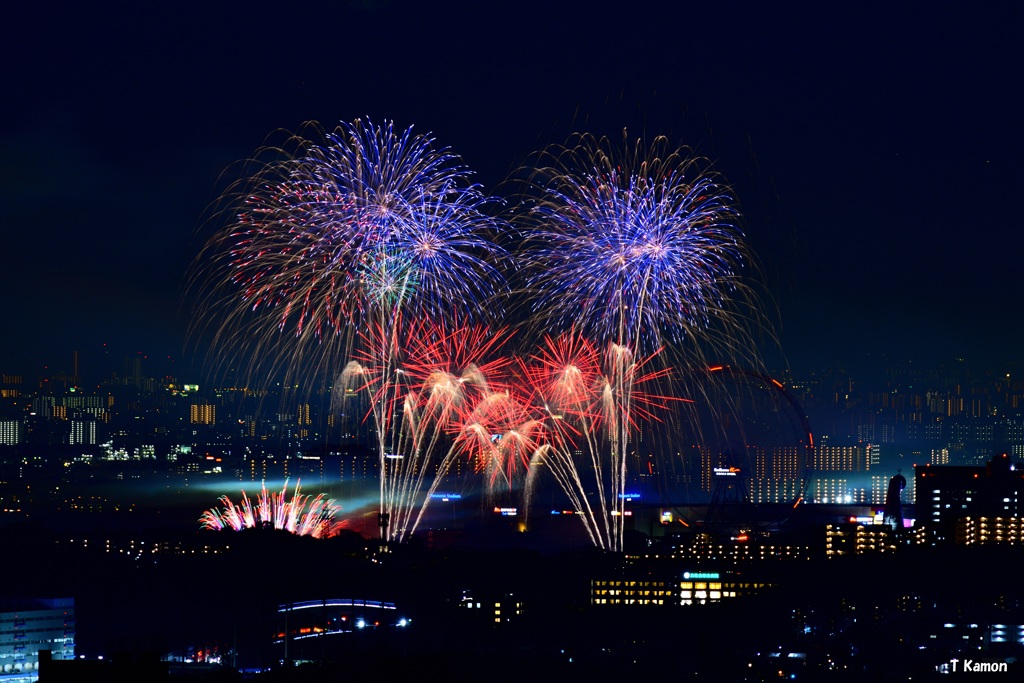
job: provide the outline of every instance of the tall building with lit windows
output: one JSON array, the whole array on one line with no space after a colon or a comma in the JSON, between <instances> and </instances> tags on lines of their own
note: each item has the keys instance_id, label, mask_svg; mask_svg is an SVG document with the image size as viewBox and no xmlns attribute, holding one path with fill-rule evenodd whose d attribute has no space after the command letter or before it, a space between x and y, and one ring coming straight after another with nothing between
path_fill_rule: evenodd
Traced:
<instances>
[{"instance_id":1,"label":"tall building with lit windows","mask_svg":"<svg viewBox=\"0 0 1024 683\"><path fill-rule=\"evenodd\" d=\"M17 445L21 443L23 438L23 427L20 420L0 420L0 445Z\"/></svg>"},{"instance_id":2,"label":"tall building with lit windows","mask_svg":"<svg viewBox=\"0 0 1024 683\"><path fill-rule=\"evenodd\" d=\"M928 527L937 542L953 542L956 538L958 521L967 518L1004 519L1024 516L1024 471L1014 466L1009 453L1000 453L991 459L986 466L940 466L928 465L915 467L916 499L918 522Z\"/></svg>"},{"instance_id":3,"label":"tall building with lit windows","mask_svg":"<svg viewBox=\"0 0 1024 683\"><path fill-rule=\"evenodd\" d=\"M1017 545L1024 542L1024 517L969 517L956 520L956 535L955 540L958 545L985 545L994 544Z\"/></svg>"},{"instance_id":4,"label":"tall building with lit windows","mask_svg":"<svg viewBox=\"0 0 1024 683\"><path fill-rule=\"evenodd\" d=\"M108 411L108 401L113 397L107 396L87 396L76 395L65 397L59 401L66 408L68 413L75 415L91 415L98 418L102 417L104 413Z\"/></svg>"},{"instance_id":5,"label":"tall building with lit windows","mask_svg":"<svg viewBox=\"0 0 1024 683\"><path fill-rule=\"evenodd\" d=\"M792 503L804 494L804 480L794 478L759 478L748 481L748 491L751 502L756 504L767 503Z\"/></svg>"},{"instance_id":6,"label":"tall building with lit windows","mask_svg":"<svg viewBox=\"0 0 1024 683\"><path fill-rule=\"evenodd\" d=\"M93 445L97 444L97 424L95 420L72 420L70 423L70 430L68 443L72 445L82 444Z\"/></svg>"},{"instance_id":7,"label":"tall building with lit windows","mask_svg":"<svg viewBox=\"0 0 1024 683\"><path fill-rule=\"evenodd\" d=\"M802 477L804 473L804 448L800 446L753 447L753 473L747 479L748 494L752 503L791 503L803 494L804 482Z\"/></svg>"},{"instance_id":8,"label":"tall building with lit windows","mask_svg":"<svg viewBox=\"0 0 1024 683\"><path fill-rule=\"evenodd\" d=\"M209 425L216 425L216 406L212 404L197 403L190 406L190 420L192 424Z\"/></svg>"},{"instance_id":9,"label":"tall building with lit windows","mask_svg":"<svg viewBox=\"0 0 1024 683\"><path fill-rule=\"evenodd\" d=\"M837 446L821 445L815 448L812 469L816 472L863 472L869 470L869 459L867 447L858 445L852 446Z\"/></svg>"},{"instance_id":10,"label":"tall building with lit windows","mask_svg":"<svg viewBox=\"0 0 1024 683\"><path fill-rule=\"evenodd\" d=\"M848 480L844 477L816 476L812 483L811 500L815 503L827 504L832 503L849 504L853 502L853 495Z\"/></svg>"},{"instance_id":11,"label":"tall building with lit windows","mask_svg":"<svg viewBox=\"0 0 1024 683\"><path fill-rule=\"evenodd\" d=\"M769 448L757 447L755 451L755 477L761 479L772 479L777 480L798 478L802 475L800 461L803 450L803 446L776 446Z\"/></svg>"}]
</instances>

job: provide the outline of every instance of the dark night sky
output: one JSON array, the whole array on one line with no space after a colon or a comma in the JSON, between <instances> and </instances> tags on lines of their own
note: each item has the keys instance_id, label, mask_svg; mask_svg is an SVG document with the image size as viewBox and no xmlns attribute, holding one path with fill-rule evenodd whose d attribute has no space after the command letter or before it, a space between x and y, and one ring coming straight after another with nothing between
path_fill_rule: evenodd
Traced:
<instances>
[{"instance_id":1,"label":"dark night sky","mask_svg":"<svg viewBox=\"0 0 1024 683\"><path fill-rule=\"evenodd\" d=\"M617 136L624 126L635 136L662 134L707 156L733 186L776 303L783 350L796 371L838 361L855 362L866 352L925 359L961 356L984 362L1022 361L1021 190L1024 185L1021 120L1024 11L1017 3L802 4L782 3L415 3L354 1L304 5L252 2L215 9L176 3L123 5L59 3L5 11L0 151L4 334L0 338L0 371L32 373L44 362L68 366L71 349L110 348L185 359L183 285L203 210L223 188L217 177L231 162L248 156L272 131L315 119L327 126L366 115L430 133L457 153L491 192L533 152L579 131Z\"/></svg>"}]
</instances>

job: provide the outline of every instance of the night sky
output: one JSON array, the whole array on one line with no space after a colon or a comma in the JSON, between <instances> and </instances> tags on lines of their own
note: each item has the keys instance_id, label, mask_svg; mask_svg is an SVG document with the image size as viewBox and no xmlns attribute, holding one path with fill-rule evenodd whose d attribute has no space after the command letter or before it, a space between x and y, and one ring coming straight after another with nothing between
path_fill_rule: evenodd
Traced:
<instances>
[{"instance_id":1,"label":"night sky","mask_svg":"<svg viewBox=\"0 0 1024 683\"><path fill-rule=\"evenodd\" d=\"M201 245L203 209L225 189L221 171L255 151L275 129L295 130L310 119L329 127L364 116L429 133L460 156L490 193L539 149L564 141L576 130L618 138L626 127L632 137L662 135L707 157L734 188L748 237L760 260L786 360L797 373L835 363L863 364L867 355L930 361L959 357L991 364L1023 361L1018 342L1024 332L1021 199L1024 153L1020 127L1024 62L1024 6L1013 3L794 4L784 3L418 3L339 1L331 3L156 4L46 3L5 11L0 151L4 334L0 336L0 371L33 374L45 364L68 366L72 349L171 356L185 376L196 353L184 345L191 304L183 295L187 266Z\"/></svg>"}]
</instances>

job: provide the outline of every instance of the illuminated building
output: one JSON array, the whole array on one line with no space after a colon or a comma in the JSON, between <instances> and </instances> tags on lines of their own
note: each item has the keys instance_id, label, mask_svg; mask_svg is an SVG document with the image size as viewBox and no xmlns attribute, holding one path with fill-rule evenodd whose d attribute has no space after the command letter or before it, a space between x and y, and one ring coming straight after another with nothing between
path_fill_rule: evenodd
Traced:
<instances>
[{"instance_id":1,"label":"illuminated building","mask_svg":"<svg viewBox=\"0 0 1024 683\"><path fill-rule=\"evenodd\" d=\"M929 528L937 542L953 542L956 538L957 520L968 518L1014 518L1024 516L1024 472L1016 469L1007 453L1002 453L991 459L986 466L919 466L915 468L915 479L917 486L917 510L919 521Z\"/></svg>"},{"instance_id":2,"label":"illuminated building","mask_svg":"<svg viewBox=\"0 0 1024 683\"><path fill-rule=\"evenodd\" d=\"M1016 545L1024 541L1024 518L1018 517L968 517L957 519L956 524L955 540L958 545L970 545L1003 544Z\"/></svg>"},{"instance_id":3,"label":"illuminated building","mask_svg":"<svg viewBox=\"0 0 1024 683\"><path fill-rule=\"evenodd\" d=\"M70 660L74 658L75 615L73 598L60 599L49 599L9 601L0 601L0 675L0 679L6 683L27 683L38 680L39 652L45 650L51 651L51 658L58 660Z\"/></svg>"},{"instance_id":4,"label":"illuminated building","mask_svg":"<svg viewBox=\"0 0 1024 683\"><path fill-rule=\"evenodd\" d=\"M23 382L23 377L19 375L2 374L0 377L0 398L17 398L21 393L20 387Z\"/></svg>"},{"instance_id":5,"label":"illuminated building","mask_svg":"<svg viewBox=\"0 0 1024 683\"><path fill-rule=\"evenodd\" d=\"M659 607L686 606L718 602L750 595L770 586L767 582L740 579L728 572L712 571L695 571L685 570L668 579L646 576L623 576L607 579L595 579L591 581L591 604L602 606L636 606Z\"/></svg>"},{"instance_id":6,"label":"illuminated building","mask_svg":"<svg viewBox=\"0 0 1024 683\"><path fill-rule=\"evenodd\" d=\"M504 595L501 599L493 601L493 617L494 623L507 623L521 616L523 612L523 603L512 594L510 593Z\"/></svg>"},{"instance_id":7,"label":"illuminated building","mask_svg":"<svg viewBox=\"0 0 1024 683\"><path fill-rule=\"evenodd\" d=\"M882 524L879 519L879 523L870 522L866 523L854 522L839 524L827 524L826 529L826 556L830 558L844 555L894 552L900 544L896 533L888 524Z\"/></svg>"},{"instance_id":8,"label":"illuminated building","mask_svg":"<svg viewBox=\"0 0 1024 683\"><path fill-rule=\"evenodd\" d=\"M869 460L868 449L863 446L839 446L819 445L814 451L812 465L812 471L819 472L835 471L840 472L861 472L869 470Z\"/></svg>"},{"instance_id":9,"label":"illuminated building","mask_svg":"<svg viewBox=\"0 0 1024 683\"><path fill-rule=\"evenodd\" d=\"M475 591L463 590L457 607L462 610L469 610L476 614L484 624L489 623L494 625L505 624L516 621L523 615L524 607L521 598L512 593L505 592L488 594Z\"/></svg>"},{"instance_id":10,"label":"illuminated building","mask_svg":"<svg viewBox=\"0 0 1024 683\"><path fill-rule=\"evenodd\" d=\"M835 504L840 503L848 504L853 502L853 496L846 478L840 478L819 476L814 479L813 483L812 502L826 504L831 503Z\"/></svg>"},{"instance_id":11,"label":"illuminated building","mask_svg":"<svg viewBox=\"0 0 1024 683\"><path fill-rule=\"evenodd\" d=\"M97 443L96 420L72 420L70 424L70 430L68 443L72 445L81 444L94 445Z\"/></svg>"},{"instance_id":12,"label":"illuminated building","mask_svg":"<svg viewBox=\"0 0 1024 683\"><path fill-rule=\"evenodd\" d=\"M756 447L755 452L755 474L756 478L775 479L799 479L802 475L800 461L803 450L803 446L774 446L770 450L762 447Z\"/></svg>"},{"instance_id":13,"label":"illuminated building","mask_svg":"<svg viewBox=\"0 0 1024 683\"><path fill-rule=\"evenodd\" d=\"M0 420L0 445L17 445L22 442L23 436L23 429L21 421L17 420Z\"/></svg>"},{"instance_id":14,"label":"illuminated building","mask_svg":"<svg viewBox=\"0 0 1024 683\"><path fill-rule=\"evenodd\" d=\"M631 605L660 606L672 604L674 593L673 588L670 583L662 580L640 579L613 579L609 580L591 580L591 605Z\"/></svg>"},{"instance_id":15,"label":"illuminated building","mask_svg":"<svg viewBox=\"0 0 1024 683\"><path fill-rule=\"evenodd\" d=\"M778 478L756 478L748 481L750 503L786 503L794 501L803 494L805 482L800 479Z\"/></svg>"},{"instance_id":16,"label":"illuminated building","mask_svg":"<svg viewBox=\"0 0 1024 683\"><path fill-rule=\"evenodd\" d=\"M190 406L190 420L192 424L209 425L216 425L216 409L215 405L198 403Z\"/></svg>"},{"instance_id":17,"label":"illuminated building","mask_svg":"<svg viewBox=\"0 0 1024 683\"><path fill-rule=\"evenodd\" d=\"M692 536L680 536L671 541L668 558L679 560L737 562L775 560L804 560L810 558L810 550L808 546L796 543L771 543L760 540L749 539L742 535L731 538L716 538L710 534L697 534Z\"/></svg>"},{"instance_id":18,"label":"illuminated building","mask_svg":"<svg viewBox=\"0 0 1024 683\"><path fill-rule=\"evenodd\" d=\"M874 506L879 506L884 504L890 477L883 475L871 475L871 486L870 499L864 502Z\"/></svg>"},{"instance_id":19,"label":"illuminated building","mask_svg":"<svg viewBox=\"0 0 1024 683\"><path fill-rule=\"evenodd\" d=\"M679 605L707 604L750 595L770 586L770 584L755 581L737 580L719 572L696 572L684 571L681 576L679 584Z\"/></svg>"},{"instance_id":20,"label":"illuminated building","mask_svg":"<svg viewBox=\"0 0 1024 683\"><path fill-rule=\"evenodd\" d=\"M109 396L84 396L76 395L65 397L61 400L62 405L73 414L85 414L100 418L107 412L108 402L113 398Z\"/></svg>"},{"instance_id":21,"label":"illuminated building","mask_svg":"<svg viewBox=\"0 0 1024 683\"><path fill-rule=\"evenodd\" d=\"M758 447L754 449L754 476L747 479L748 494L751 503L789 503L803 495L805 482L802 477L801 459L803 452L803 446L776 446L769 448Z\"/></svg>"}]
</instances>

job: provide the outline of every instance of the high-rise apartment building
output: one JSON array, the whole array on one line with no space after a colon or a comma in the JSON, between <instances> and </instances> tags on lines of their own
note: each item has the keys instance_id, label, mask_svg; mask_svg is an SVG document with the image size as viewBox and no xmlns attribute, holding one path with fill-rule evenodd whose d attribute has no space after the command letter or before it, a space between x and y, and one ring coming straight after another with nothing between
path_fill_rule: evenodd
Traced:
<instances>
[{"instance_id":1,"label":"high-rise apartment building","mask_svg":"<svg viewBox=\"0 0 1024 683\"><path fill-rule=\"evenodd\" d=\"M994 456L985 466L915 466L916 498L918 522L927 526L938 542L952 542L955 538L957 521L966 518L1012 518L1024 515L1024 472L1015 467L1008 452Z\"/></svg>"},{"instance_id":2,"label":"high-rise apartment building","mask_svg":"<svg viewBox=\"0 0 1024 683\"><path fill-rule=\"evenodd\" d=\"M216 425L216 406L212 404L198 403L190 405L190 421L193 424L208 425Z\"/></svg>"},{"instance_id":3,"label":"high-rise apartment building","mask_svg":"<svg viewBox=\"0 0 1024 683\"><path fill-rule=\"evenodd\" d=\"M814 451L814 456L812 466L813 472L863 472L869 470L868 447L859 445L849 446L840 446L820 445Z\"/></svg>"},{"instance_id":4,"label":"high-rise apartment building","mask_svg":"<svg viewBox=\"0 0 1024 683\"><path fill-rule=\"evenodd\" d=\"M97 424L95 420L72 420L70 423L70 430L68 443L73 445L80 444L95 445L97 442Z\"/></svg>"},{"instance_id":5,"label":"high-rise apartment building","mask_svg":"<svg viewBox=\"0 0 1024 683\"><path fill-rule=\"evenodd\" d=\"M0 445L17 445L21 443L23 439L24 429L20 420L0 420Z\"/></svg>"}]
</instances>

